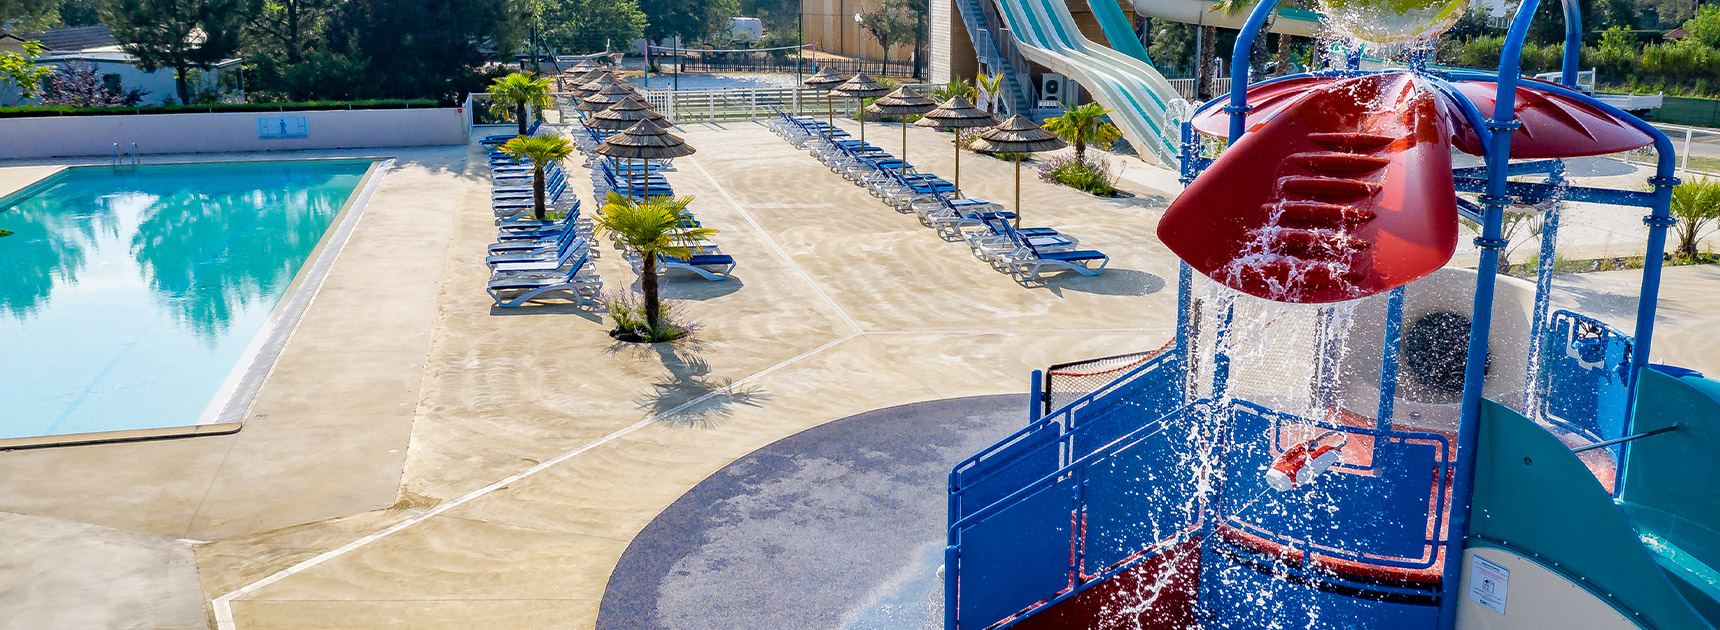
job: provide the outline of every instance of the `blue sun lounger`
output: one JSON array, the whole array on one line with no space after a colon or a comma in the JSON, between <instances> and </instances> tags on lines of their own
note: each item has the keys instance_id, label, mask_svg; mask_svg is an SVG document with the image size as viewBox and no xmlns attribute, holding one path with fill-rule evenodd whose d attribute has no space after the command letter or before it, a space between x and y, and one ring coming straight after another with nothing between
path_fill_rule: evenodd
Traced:
<instances>
[{"instance_id":1,"label":"blue sun lounger","mask_svg":"<svg viewBox=\"0 0 1720 630\"><path fill-rule=\"evenodd\" d=\"M676 269L689 271L698 275L709 281L727 280L736 266L736 261L732 256L718 253L716 254L695 254L683 259L664 256L659 256L659 269L663 272Z\"/></svg>"},{"instance_id":2,"label":"blue sun lounger","mask_svg":"<svg viewBox=\"0 0 1720 630\"><path fill-rule=\"evenodd\" d=\"M571 242L553 257L541 257L533 259L509 259L487 260L486 264L494 274L531 274L544 275L562 270L579 258L588 256L590 252L588 239L581 237Z\"/></svg>"},{"instance_id":3,"label":"blue sun lounger","mask_svg":"<svg viewBox=\"0 0 1720 630\"><path fill-rule=\"evenodd\" d=\"M517 133L501 134L491 135L480 140L480 144L487 147L492 147L501 145L514 138L519 137ZM531 122L527 129L527 136L535 135L542 125L542 120Z\"/></svg>"},{"instance_id":4,"label":"blue sun lounger","mask_svg":"<svg viewBox=\"0 0 1720 630\"><path fill-rule=\"evenodd\" d=\"M573 238L557 241L549 247L527 250L503 251L486 256L486 265L492 267L497 264L506 263L540 262L554 259L561 256L563 252L582 249L589 250L590 239L583 235L577 235Z\"/></svg>"},{"instance_id":5,"label":"blue sun lounger","mask_svg":"<svg viewBox=\"0 0 1720 630\"><path fill-rule=\"evenodd\" d=\"M1024 239L1025 247L1019 251L1022 255L1010 259L1008 264L1013 274L1023 283L1043 279L1042 271L1047 267L1057 270L1070 270L1085 276L1095 276L1100 274L1108 263L1108 256L1096 250L1043 251L1034 245L1031 239ZM1097 267L1090 266L1095 260L1099 263Z\"/></svg>"},{"instance_id":6,"label":"blue sun lounger","mask_svg":"<svg viewBox=\"0 0 1720 630\"><path fill-rule=\"evenodd\" d=\"M551 236L547 235L532 238L500 241L489 246L488 254L519 253L557 250L565 246L567 242L579 237L578 230L563 230Z\"/></svg>"},{"instance_id":7,"label":"blue sun lounger","mask_svg":"<svg viewBox=\"0 0 1720 630\"><path fill-rule=\"evenodd\" d=\"M590 304L602 288L602 280L585 270L589 257L582 257L565 271L547 275L521 275L506 274L492 277L486 289L498 307L509 308L517 307L545 293L556 291L568 291L579 304Z\"/></svg>"}]
</instances>

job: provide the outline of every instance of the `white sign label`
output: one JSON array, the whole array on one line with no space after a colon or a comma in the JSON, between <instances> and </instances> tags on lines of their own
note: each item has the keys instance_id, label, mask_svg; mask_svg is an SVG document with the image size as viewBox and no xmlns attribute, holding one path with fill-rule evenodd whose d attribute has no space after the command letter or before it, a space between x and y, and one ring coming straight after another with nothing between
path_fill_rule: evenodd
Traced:
<instances>
[{"instance_id":1,"label":"white sign label","mask_svg":"<svg viewBox=\"0 0 1720 630\"><path fill-rule=\"evenodd\" d=\"M1472 557L1470 576L1469 598L1501 614L1505 614L1508 593L1509 569L1477 555Z\"/></svg>"},{"instance_id":2,"label":"white sign label","mask_svg":"<svg viewBox=\"0 0 1720 630\"><path fill-rule=\"evenodd\" d=\"M308 137L308 121L306 116L264 116L258 118L258 138L263 139L296 138L303 138Z\"/></svg>"}]
</instances>

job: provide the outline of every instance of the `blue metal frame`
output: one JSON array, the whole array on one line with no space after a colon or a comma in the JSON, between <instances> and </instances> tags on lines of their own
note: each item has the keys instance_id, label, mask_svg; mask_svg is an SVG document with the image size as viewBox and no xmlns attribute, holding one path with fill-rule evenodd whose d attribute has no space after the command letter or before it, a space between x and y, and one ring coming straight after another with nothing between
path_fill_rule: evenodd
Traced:
<instances>
[{"instance_id":1,"label":"blue metal frame","mask_svg":"<svg viewBox=\"0 0 1720 630\"><path fill-rule=\"evenodd\" d=\"M1411 61L1418 71L1454 103L1485 149L1485 167L1453 169L1457 191L1480 194L1479 205L1460 198L1461 211L1481 223L1480 255L1456 452L1451 462L1441 447L1440 470L1453 469L1453 484L1439 484L1439 503L1451 508L1429 518L1448 518L1445 537L1432 536L1424 542L1443 553L1439 627L1454 628L1463 545L1468 533L1480 407L1496 280L1492 272L1499 255L1504 210L1509 204L1554 202L1543 231L1532 338L1543 355L1552 332L1548 304L1558 226L1557 203L1568 200L1650 208L1646 221L1650 229L1634 343L1622 376L1631 386L1648 360L1669 216L1671 188L1677 184L1671 141L1651 126L1574 89L1582 20L1576 0L1561 0L1567 26L1560 87L1539 82L1535 88L1558 94L1619 117L1650 135L1659 156L1652 192L1565 186L1562 160L1509 161L1512 132L1521 125L1514 118L1520 52L1539 0L1527 0L1512 20L1497 73L1424 68L1425 58ZM956 629L962 529L1056 485L1074 491L1073 518L1084 518L1087 467L1143 439L1141 433L1165 421L1150 421L1128 430L1103 418L1113 411L1106 403L1159 388L1174 389L1175 411L1168 414L1249 412L1282 415L1243 401L1228 401L1229 358L1224 349L1235 313L1234 302L1222 301L1205 318L1218 324L1209 399L1191 400L1193 387L1185 368L1193 364L1195 330L1192 268L1185 263L1178 270L1178 330L1175 350L1143 365L1109 385L1045 417L957 466L950 478L950 545L946 551L946 628ZM1404 287L1389 293L1381 359L1380 397L1374 429L1343 426L1345 432L1367 432L1402 441L1404 433L1391 430L1403 321ZM1249 52L1271 12L1273 2L1256 4L1239 34L1231 62L1235 73L1229 98L1202 104L1195 114L1220 106L1230 115L1228 140L1233 146L1246 132ZM1064 600L1149 556L1150 548L1116 566L1085 576L1083 542L1071 542L1070 586L1035 605L1041 608ZM1014 492L974 505L961 502L966 491L1002 473L1000 467L1016 461L1033 463L1006 480L1034 479L1012 486ZM1212 162L1191 125L1184 123L1181 133L1182 167L1178 175L1186 186ZM1470 81L1496 82L1496 104L1490 118L1451 84ZM1359 70L1360 47L1346 46L1346 68L1273 78L1255 86L1308 77L1348 77L1375 74ZM1401 568L1426 567L1426 559L1384 561L1376 555L1355 556L1368 562ZM1195 531L1209 534L1217 519L1203 516L1216 507L1203 504ZM1546 182L1510 182L1510 175L1547 174ZM1287 421L1316 426L1331 425L1286 415ZM1221 447L1230 438L1210 432L1206 437ZM1532 365L1532 384L1550 364ZM1152 399L1157 406L1171 402L1163 391ZM1054 461L1042 474L1031 472ZM1609 336L1632 341L1609 329ZM1623 434L1632 431L1627 417Z\"/></svg>"}]
</instances>

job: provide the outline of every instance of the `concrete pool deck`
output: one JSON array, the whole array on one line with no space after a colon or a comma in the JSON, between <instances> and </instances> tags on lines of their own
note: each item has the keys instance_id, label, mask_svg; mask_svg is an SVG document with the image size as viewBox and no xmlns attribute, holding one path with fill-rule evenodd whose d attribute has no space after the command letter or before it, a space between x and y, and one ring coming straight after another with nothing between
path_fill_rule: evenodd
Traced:
<instances>
[{"instance_id":1,"label":"concrete pool deck","mask_svg":"<svg viewBox=\"0 0 1720 630\"><path fill-rule=\"evenodd\" d=\"M608 575L635 534L687 490L737 458L801 430L878 408L947 398L1023 392L1029 370L1060 362L1157 347L1171 336L1176 260L1151 234L1171 191L1128 180L1133 199L1103 200L1027 178L1021 186L1028 224L1053 226L1114 257L1100 278L1057 278L1043 287L1023 287L879 202L755 123L681 127L697 153L666 175L740 266L733 281L714 283L674 275L665 288L703 328L698 341L672 349L615 344L597 312L561 304L500 311L484 295L483 248L493 237L482 154L474 147L327 152L318 155L388 155L397 159L261 392L243 431L230 436L0 453L0 522L27 524L33 533L0 568L0 584L20 585L56 575L55 587L0 590L0 609L19 612L0 627L202 627L215 621L208 601L222 599L238 628L593 627ZM1663 312L1675 317L1657 336L1656 358L1689 344L1720 319L1713 267L1669 269ZM962 184L973 195L1008 202L1013 170L1006 162L964 155ZM950 136L912 128L910 158L924 170L952 172ZM599 270L612 291L635 279L615 251L603 244ZM0 192L41 178L51 166L2 166ZM1619 280L1590 286L1583 306L1629 289L1628 271ZM869 125L868 137L891 151L897 148L899 128ZM1717 352L1674 361L1720 373ZM574 178L575 193L592 203L584 178ZM1146 181L1164 182L1163 171L1147 171Z\"/></svg>"}]
</instances>

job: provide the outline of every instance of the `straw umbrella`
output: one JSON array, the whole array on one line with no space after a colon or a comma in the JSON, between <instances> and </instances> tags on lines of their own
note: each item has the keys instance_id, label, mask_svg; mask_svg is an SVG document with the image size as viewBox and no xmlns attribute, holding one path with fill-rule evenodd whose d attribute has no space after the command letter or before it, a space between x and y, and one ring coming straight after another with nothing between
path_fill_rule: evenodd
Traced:
<instances>
[{"instance_id":1,"label":"straw umbrella","mask_svg":"<svg viewBox=\"0 0 1720 630\"><path fill-rule=\"evenodd\" d=\"M889 89L875 82L863 72L859 72L848 80L834 88L834 91L839 92L848 97L857 99L857 102L862 102L866 98L875 98L889 93ZM861 144L865 143L865 109L861 107L859 118Z\"/></svg>"},{"instance_id":2,"label":"straw umbrella","mask_svg":"<svg viewBox=\"0 0 1720 630\"><path fill-rule=\"evenodd\" d=\"M827 130L827 136L834 130L833 118L833 106L831 96L833 86L842 84L846 79L837 74L830 66L826 66L802 83L805 87L823 92L827 102L827 120L830 126Z\"/></svg>"},{"instance_id":3,"label":"straw umbrella","mask_svg":"<svg viewBox=\"0 0 1720 630\"><path fill-rule=\"evenodd\" d=\"M645 176L648 182L650 160L680 157L692 154L696 151L681 138L670 133L650 120L641 120L626 130L611 136L595 148L595 152L606 156L628 160L629 168L635 158L644 160ZM633 178L630 169L625 175L628 181L628 198L633 198Z\"/></svg>"},{"instance_id":4,"label":"straw umbrella","mask_svg":"<svg viewBox=\"0 0 1720 630\"><path fill-rule=\"evenodd\" d=\"M626 98L633 97L632 93L619 84L611 84L604 87L599 91L583 98L576 109L581 111L590 112L602 111Z\"/></svg>"},{"instance_id":5,"label":"straw umbrella","mask_svg":"<svg viewBox=\"0 0 1720 630\"><path fill-rule=\"evenodd\" d=\"M960 176L961 133L963 129L994 126L998 123L990 114L976 108L966 99L960 96L954 96L937 108L922 115L915 125L940 129L955 129L955 151L956 149L954 182L956 197L961 197Z\"/></svg>"},{"instance_id":6,"label":"straw umbrella","mask_svg":"<svg viewBox=\"0 0 1720 630\"><path fill-rule=\"evenodd\" d=\"M665 118L645 103L634 97L629 96L605 109L592 114L585 124L592 128L617 131L629 129L640 121L649 120L664 128L669 126Z\"/></svg>"},{"instance_id":7,"label":"straw umbrella","mask_svg":"<svg viewBox=\"0 0 1720 630\"><path fill-rule=\"evenodd\" d=\"M866 110L874 114L903 116L923 114L936 108L936 103L908 87L901 87L895 91L874 101ZM908 125L904 118L902 126L902 171L904 175L907 167L907 146L906 129Z\"/></svg>"},{"instance_id":8,"label":"straw umbrella","mask_svg":"<svg viewBox=\"0 0 1720 630\"><path fill-rule=\"evenodd\" d=\"M1062 149L1068 145L1055 135L1020 114L1016 114L994 127L981 132L973 146L975 150L1014 154L1015 172L1015 227L1019 228L1021 224L1020 184L1021 178L1020 170L1021 154Z\"/></svg>"}]
</instances>

